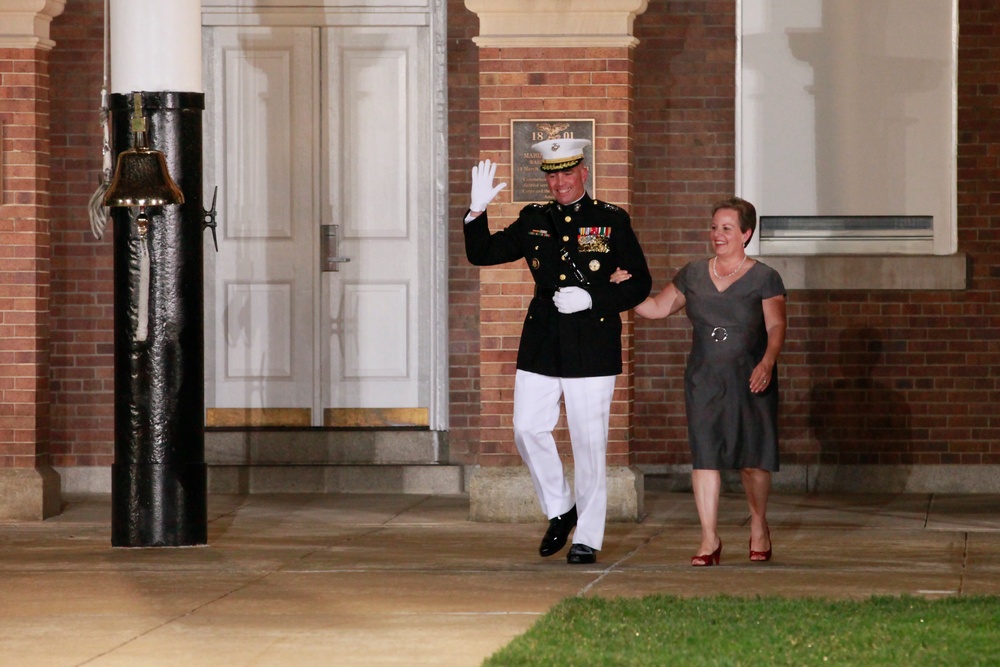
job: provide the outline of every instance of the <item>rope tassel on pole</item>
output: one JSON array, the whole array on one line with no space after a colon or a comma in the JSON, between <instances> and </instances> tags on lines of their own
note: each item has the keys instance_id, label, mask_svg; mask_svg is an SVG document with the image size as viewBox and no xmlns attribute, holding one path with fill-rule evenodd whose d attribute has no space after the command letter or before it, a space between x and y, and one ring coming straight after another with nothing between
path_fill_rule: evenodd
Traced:
<instances>
[{"instance_id":1,"label":"rope tassel on pole","mask_svg":"<svg viewBox=\"0 0 1000 667\"><path fill-rule=\"evenodd\" d=\"M102 240L110 215L110 210L104 204L104 198L109 186L112 175L112 155L110 143L110 115L108 105L109 70L108 63L108 23L109 19L108 0L105 0L104 17L104 66L103 83L101 91L101 100L100 119L102 131L102 171L97 189L90 199L88 208L91 230L97 240Z\"/></svg>"}]
</instances>

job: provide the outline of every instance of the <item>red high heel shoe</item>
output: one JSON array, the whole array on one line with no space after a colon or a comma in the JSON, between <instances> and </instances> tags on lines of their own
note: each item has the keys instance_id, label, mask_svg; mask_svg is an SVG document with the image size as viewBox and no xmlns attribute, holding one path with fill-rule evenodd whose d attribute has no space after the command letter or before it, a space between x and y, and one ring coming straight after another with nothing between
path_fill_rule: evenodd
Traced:
<instances>
[{"instance_id":1,"label":"red high heel shoe","mask_svg":"<svg viewBox=\"0 0 1000 667\"><path fill-rule=\"evenodd\" d=\"M710 554L704 555L697 555L691 558L691 565L696 567L705 566L720 565L722 546L721 538L720 540L718 548Z\"/></svg>"},{"instance_id":2,"label":"red high heel shoe","mask_svg":"<svg viewBox=\"0 0 1000 667\"><path fill-rule=\"evenodd\" d=\"M752 549L752 537L750 541L749 554L749 559L754 562L762 562L769 561L772 556L772 547L769 528L768 526L767 532L769 547L766 551L756 551Z\"/></svg>"}]
</instances>

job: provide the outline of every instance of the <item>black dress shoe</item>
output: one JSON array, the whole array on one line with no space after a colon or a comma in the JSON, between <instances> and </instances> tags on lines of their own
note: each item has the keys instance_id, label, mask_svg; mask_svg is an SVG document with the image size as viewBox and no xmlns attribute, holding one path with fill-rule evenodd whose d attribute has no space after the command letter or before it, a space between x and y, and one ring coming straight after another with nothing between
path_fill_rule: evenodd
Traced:
<instances>
[{"instance_id":1,"label":"black dress shoe","mask_svg":"<svg viewBox=\"0 0 1000 667\"><path fill-rule=\"evenodd\" d=\"M558 552L566 545L568 536L570 532L575 526L577 522L577 513L575 504L570 510L549 520L549 526L543 538L539 548L539 552L542 557L548 557Z\"/></svg>"},{"instance_id":2,"label":"black dress shoe","mask_svg":"<svg viewBox=\"0 0 1000 667\"><path fill-rule=\"evenodd\" d=\"M572 564L591 564L596 562L596 550L584 544L573 543L567 557L567 563Z\"/></svg>"}]
</instances>

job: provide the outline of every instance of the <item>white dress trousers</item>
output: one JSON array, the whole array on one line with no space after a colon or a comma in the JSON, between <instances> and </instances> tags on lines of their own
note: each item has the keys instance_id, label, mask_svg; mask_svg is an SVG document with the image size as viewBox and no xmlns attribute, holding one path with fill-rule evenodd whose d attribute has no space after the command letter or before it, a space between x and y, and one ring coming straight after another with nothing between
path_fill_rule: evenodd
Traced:
<instances>
[{"instance_id":1,"label":"white dress trousers","mask_svg":"<svg viewBox=\"0 0 1000 667\"><path fill-rule=\"evenodd\" d=\"M602 548L607 508L606 455L611 403L615 386L616 376L572 378L557 378L517 369L515 377L513 420L515 443L528 468L543 512L549 519L563 514L576 505L579 520L571 542L584 544L598 550ZM567 481L552 433L560 414L560 398L565 407L573 457L575 499Z\"/></svg>"}]
</instances>

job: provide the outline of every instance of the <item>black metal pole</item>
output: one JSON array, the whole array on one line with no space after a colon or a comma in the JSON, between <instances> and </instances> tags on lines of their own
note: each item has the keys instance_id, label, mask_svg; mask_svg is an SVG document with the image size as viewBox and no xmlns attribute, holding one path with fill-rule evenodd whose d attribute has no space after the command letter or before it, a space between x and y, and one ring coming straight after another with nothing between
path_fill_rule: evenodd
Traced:
<instances>
[{"instance_id":1,"label":"black metal pole","mask_svg":"<svg viewBox=\"0 0 1000 667\"><path fill-rule=\"evenodd\" d=\"M141 92L146 124L146 146L164 152L170 174L184 194L184 204L149 208L149 249L148 334L145 340L136 341L140 275L139 244L135 208L111 208L114 228L115 458L112 470L112 545L122 547L193 546L207 543L207 472L204 457L204 369L202 135L203 93L167 92ZM114 94L109 97L115 157L134 143L131 129L132 95Z\"/></svg>"}]
</instances>

